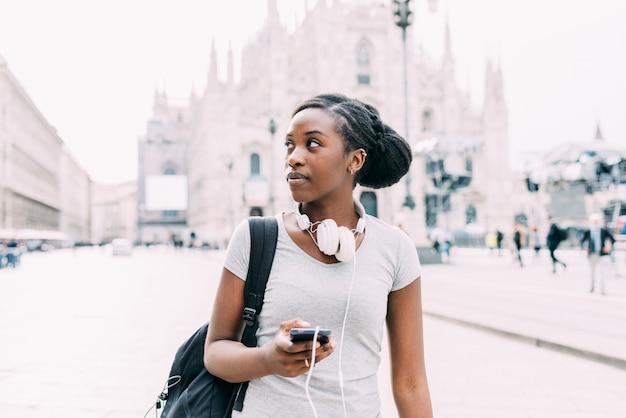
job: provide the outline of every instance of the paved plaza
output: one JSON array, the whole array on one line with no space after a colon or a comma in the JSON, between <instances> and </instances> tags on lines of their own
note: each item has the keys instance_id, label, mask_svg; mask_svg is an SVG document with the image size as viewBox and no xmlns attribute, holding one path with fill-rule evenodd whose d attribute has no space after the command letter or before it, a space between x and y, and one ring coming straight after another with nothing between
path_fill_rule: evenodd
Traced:
<instances>
[{"instance_id":1,"label":"paved plaza","mask_svg":"<svg viewBox=\"0 0 626 418\"><path fill-rule=\"evenodd\" d=\"M224 253L176 251L167 248L137 249L131 257L112 257L105 247L26 254L19 269L0 271L0 416L22 418L56 417L79 418L119 418L144 417L164 384L176 348L195 328L208 319ZM626 369L622 367L626 352L615 348L626 329L626 274L626 262L622 258L607 285L607 296L589 294L585 260L578 251L562 252L568 270L552 274L547 255L525 254L525 268L520 268L506 252L500 257L481 250L455 249L449 264L423 266L423 291L427 366L436 417L494 417L596 418L623 417L626 410ZM388 383L388 363L384 355L380 376L384 418L396 417ZM288 410L273 416L290 417ZM147 416L156 416L153 409Z\"/></svg>"}]
</instances>

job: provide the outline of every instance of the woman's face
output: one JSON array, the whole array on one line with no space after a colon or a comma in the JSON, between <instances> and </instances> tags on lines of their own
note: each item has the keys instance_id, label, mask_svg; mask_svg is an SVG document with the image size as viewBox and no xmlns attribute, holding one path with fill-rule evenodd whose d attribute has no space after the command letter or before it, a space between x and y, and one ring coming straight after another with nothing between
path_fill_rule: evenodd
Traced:
<instances>
[{"instance_id":1,"label":"woman's face","mask_svg":"<svg viewBox=\"0 0 626 418\"><path fill-rule=\"evenodd\" d=\"M344 138L336 132L333 117L321 109L309 108L299 112L293 117L287 133L285 142L286 150L285 164L287 181L293 197L296 202L311 202L326 198L332 198L339 193L352 192L352 176L348 173L349 163L349 155L345 151Z\"/></svg>"}]
</instances>

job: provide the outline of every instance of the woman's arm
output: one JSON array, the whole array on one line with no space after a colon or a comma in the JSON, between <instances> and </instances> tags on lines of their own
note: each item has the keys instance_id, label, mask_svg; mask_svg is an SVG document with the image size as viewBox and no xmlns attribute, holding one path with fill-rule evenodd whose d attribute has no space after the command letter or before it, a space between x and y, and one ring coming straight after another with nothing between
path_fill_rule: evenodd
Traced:
<instances>
[{"instance_id":1,"label":"woman's arm","mask_svg":"<svg viewBox=\"0 0 626 418\"><path fill-rule=\"evenodd\" d=\"M400 418L432 418L433 414L426 372L424 357L422 311L421 300L421 280L418 278L409 285L390 294L388 304L387 324L391 365L391 379L394 398L398 412Z\"/></svg>"},{"instance_id":2,"label":"woman's arm","mask_svg":"<svg viewBox=\"0 0 626 418\"><path fill-rule=\"evenodd\" d=\"M230 382L242 382L272 374L292 377L305 373L308 369L304 360L311 357L312 342L292 343L289 336L289 330L294 327L310 327L309 323L299 319L293 319L282 323L272 342L262 347L250 348L240 342L244 327L242 316L244 306L243 295L245 282L224 268L221 277L214 304L205 344L204 361L205 368L214 375ZM316 353L316 361L320 361L332 353L335 342L329 342L322 347L318 342Z\"/></svg>"}]
</instances>

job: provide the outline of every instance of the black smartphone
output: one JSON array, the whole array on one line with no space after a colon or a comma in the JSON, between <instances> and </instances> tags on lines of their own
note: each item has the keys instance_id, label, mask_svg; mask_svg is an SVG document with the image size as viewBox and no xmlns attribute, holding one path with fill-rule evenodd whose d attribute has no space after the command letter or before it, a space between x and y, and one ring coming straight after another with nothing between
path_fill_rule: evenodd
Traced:
<instances>
[{"instance_id":1,"label":"black smartphone","mask_svg":"<svg viewBox=\"0 0 626 418\"><path fill-rule=\"evenodd\" d=\"M291 328L290 333L291 341L293 342L312 341L315 333L315 328ZM330 329L320 328L318 331L318 341L322 344L328 343L331 332Z\"/></svg>"}]
</instances>

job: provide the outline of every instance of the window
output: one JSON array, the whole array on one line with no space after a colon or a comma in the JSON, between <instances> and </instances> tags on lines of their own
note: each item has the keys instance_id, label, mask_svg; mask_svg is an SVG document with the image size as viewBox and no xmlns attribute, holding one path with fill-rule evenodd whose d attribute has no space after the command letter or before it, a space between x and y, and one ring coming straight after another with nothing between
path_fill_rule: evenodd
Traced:
<instances>
[{"instance_id":1,"label":"window","mask_svg":"<svg viewBox=\"0 0 626 418\"><path fill-rule=\"evenodd\" d=\"M260 175L260 157L257 153L253 153L250 157L250 174L253 175Z\"/></svg>"},{"instance_id":2,"label":"window","mask_svg":"<svg viewBox=\"0 0 626 418\"><path fill-rule=\"evenodd\" d=\"M468 224L475 223L476 221L476 210L473 205L468 205L465 212L466 218L466 222L464 223Z\"/></svg>"},{"instance_id":3,"label":"window","mask_svg":"<svg viewBox=\"0 0 626 418\"><path fill-rule=\"evenodd\" d=\"M358 46L357 53L357 83L360 85L370 85L370 54L366 44L362 44Z\"/></svg>"},{"instance_id":4,"label":"window","mask_svg":"<svg viewBox=\"0 0 626 418\"><path fill-rule=\"evenodd\" d=\"M377 211L377 197L375 193L367 191L369 192L363 192L360 196L360 201L364 208L366 213L372 216L376 217L378 216Z\"/></svg>"},{"instance_id":5,"label":"window","mask_svg":"<svg viewBox=\"0 0 626 418\"><path fill-rule=\"evenodd\" d=\"M443 160L438 158L434 159L428 156L425 157L426 162L425 166L427 175L428 174L437 174L441 175L444 171L444 164Z\"/></svg>"},{"instance_id":6,"label":"window","mask_svg":"<svg viewBox=\"0 0 626 418\"><path fill-rule=\"evenodd\" d=\"M425 213L426 227L433 228L437 226L437 195L427 194L424 196L425 204Z\"/></svg>"},{"instance_id":7,"label":"window","mask_svg":"<svg viewBox=\"0 0 626 418\"><path fill-rule=\"evenodd\" d=\"M432 110L430 109L425 109L422 113L422 131L424 132L428 132L432 131Z\"/></svg>"},{"instance_id":8,"label":"window","mask_svg":"<svg viewBox=\"0 0 626 418\"><path fill-rule=\"evenodd\" d=\"M445 193L443 194L427 194L424 196L425 202L425 213L426 223L427 227L437 227L437 218L439 213L445 213L451 211L451 203L450 194Z\"/></svg>"}]
</instances>

